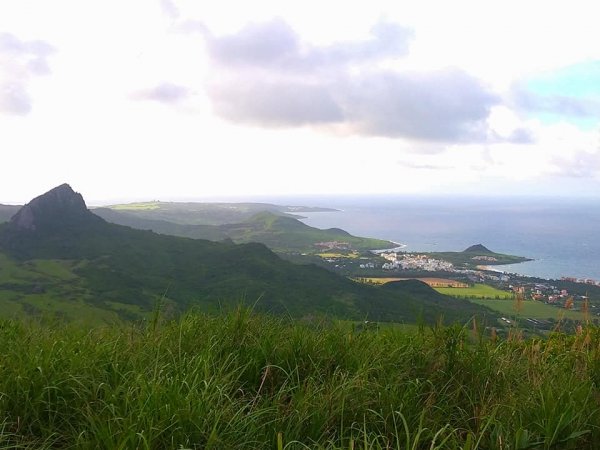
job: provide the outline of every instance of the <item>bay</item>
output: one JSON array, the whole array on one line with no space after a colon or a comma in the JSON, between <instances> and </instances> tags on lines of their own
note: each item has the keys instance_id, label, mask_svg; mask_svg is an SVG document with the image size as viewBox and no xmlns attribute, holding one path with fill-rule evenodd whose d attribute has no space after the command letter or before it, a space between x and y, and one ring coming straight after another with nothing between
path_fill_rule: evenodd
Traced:
<instances>
[{"instance_id":1,"label":"bay","mask_svg":"<svg viewBox=\"0 0 600 450\"><path fill-rule=\"evenodd\" d=\"M500 269L525 275L553 279L565 276L600 280L600 200L595 199L553 198L537 198L417 197L397 196L357 197L342 197L291 199L285 201L306 202L320 206L339 209L335 212L303 213L305 223L320 228L338 227L357 235L392 240L406 245L405 251L461 251L471 245L480 243L496 252L529 257L535 261L507 266L495 266Z\"/></svg>"}]
</instances>

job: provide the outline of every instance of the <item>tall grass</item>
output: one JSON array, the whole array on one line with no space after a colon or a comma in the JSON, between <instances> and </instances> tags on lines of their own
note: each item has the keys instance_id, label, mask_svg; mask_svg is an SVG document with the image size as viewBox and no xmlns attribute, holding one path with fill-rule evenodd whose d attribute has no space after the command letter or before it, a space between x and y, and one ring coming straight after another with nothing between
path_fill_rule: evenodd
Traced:
<instances>
[{"instance_id":1,"label":"tall grass","mask_svg":"<svg viewBox=\"0 0 600 450\"><path fill-rule=\"evenodd\" d=\"M573 336L557 334L544 341L514 339L497 342L487 339L477 327L436 327L409 334L390 327L377 330L358 330L344 324L296 322L254 314L243 308L217 316L192 313L175 321L90 329L75 325L5 321L0 323L0 448L163 449L173 448L374 449L594 449L600 441L599 391L600 375L600 330L589 328Z\"/></svg>"}]
</instances>

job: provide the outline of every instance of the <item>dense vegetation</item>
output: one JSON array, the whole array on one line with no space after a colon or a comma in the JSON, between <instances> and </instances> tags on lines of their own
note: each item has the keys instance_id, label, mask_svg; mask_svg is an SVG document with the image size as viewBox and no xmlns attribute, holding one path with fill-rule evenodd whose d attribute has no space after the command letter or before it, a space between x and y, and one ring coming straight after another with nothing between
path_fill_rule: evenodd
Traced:
<instances>
[{"instance_id":1,"label":"dense vegetation","mask_svg":"<svg viewBox=\"0 0 600 450\"><path fill-rule=\"evenodd\" d=\"M256 315L242 308L215 316L192 313L176 321L160 322L157 316L147 324L90 329L72 324L0 321L0 448L87 448L120 449L212 448L435 449L593 449L600 440L599 388L600 378L600 330L588 328L573 336L556 334L545 340L522 341L516 332L508 341L494 341L479 327L421 327L409 333L394 327L378 328L331 322L291 322L271 316Z\"/></svg>"}]
</instances>

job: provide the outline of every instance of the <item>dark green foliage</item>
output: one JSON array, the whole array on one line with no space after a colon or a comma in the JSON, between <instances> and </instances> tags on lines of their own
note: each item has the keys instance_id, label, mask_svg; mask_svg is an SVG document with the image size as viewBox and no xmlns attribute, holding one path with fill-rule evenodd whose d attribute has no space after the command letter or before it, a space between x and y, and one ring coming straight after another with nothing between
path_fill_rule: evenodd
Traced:
<instances>
[{"instance_id":1,"label":"dark green foliage","mask_svg":"<svg viewBox=\"0 0 600 450\"><path fill-rule=\"evenodd\" d=\"M0 448L64 448L93 449L138 448L152 449L179 448L247 449L276 448L278 440L287 448L354 449L595 449L600 439L600 427L598 379L600 331L586 328L578 336L553 335L547 340L522 341L518 339L494 343L479 332L458 326L425 328L408 335L393 327L363 328L317 320L297 322L254 314L242 307L219 315L189 314L175 321L162 321L158 314L148 325L124 325L90 330L82 326L2 321L0 329Z\"/></svg>"}]
</instances>

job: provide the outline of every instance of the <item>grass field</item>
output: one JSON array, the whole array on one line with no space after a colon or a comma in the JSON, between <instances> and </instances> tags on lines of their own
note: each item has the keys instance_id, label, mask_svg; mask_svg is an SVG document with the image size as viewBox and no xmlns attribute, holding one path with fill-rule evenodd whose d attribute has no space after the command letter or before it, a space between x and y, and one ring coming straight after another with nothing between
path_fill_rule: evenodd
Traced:
<instances>
[{"instance_id":1,"label":"grass field","mask_svg":"<svg viewBox=\"0 0 600 450\"><path fill-rule=\"evenodd\" d=\"M446 295L465 297L474 303L481 305L486 306L507 316L513 317L517 315L524 317L538 319L551 319L558 320L562 318L577 320L585 320L584 314L578 311L572 311L532 300L528 300L520 302L520 311L516 311L516 304L512 293L496 289L490 286L481 284L477 284L469 288L434 288L439 292Z\"/></svg>"},{"instance_id":2,"label":"grass field","mask_svg":"<svg viewBox=\"0 0 600 450\"><path fill-rule=\"evenodd\" d=\"M118 204L120 205L109 206L108 208L125 211L130 210L136 211L149 210L155 210L160 208L160 205L156 202L138 202L140 203Z\"/></svg>"},{"instance_id":3,"label":"grass field","mask_svg":"<svg viewBox=\"0 0 600 450\"><path fill-rule=\"evenodd\" d=\"M494 288L490 286L482 284L475 284L474 286L466 288L434 288L439 292L443 294L457 297L461 297L487 299L510 299L514 298L512 293Z\"/></svg>"},{"instance_id":4,"label":"grass field","mask_svg":"<svg viewBox=\"0 0 600 450\"><path fill-rule=\"evenodd\" d=\"M402 279L400 278L386 277L355 277L354 280L358 282L369 284L381 285L389 282L398 281Z\"/></svg>"},{"instance_id":5,"label":"grass field","mask_svg":"<svg viewBox=\"0 0 600 450\"><path fill-rule=\"evenodd\" d=\"M513 317L517 316L538 319L552 319L557 320L563 318L577 320L585 320L585 315L579 311L572 311L543 303L538 301L526 300L521 302L520 311L516 310L516 302L512 300L480 299L471 299L472 302L488 307L501 313L509 317Z\"/></svg>"},{"instance_id":6,"label":"grass field","mask_svg":"<svg viewBox=\"0 0 600 450\"><path fill-rule=\"evenodd\" d=\"M405 333L394 327L358 331L326 322L299 323L251 313L243 308L219 315L190 314L169 323L156 318L143 325L118 325L99 328L53 323L0 321L0 449L265 449L374 450L391 449L432 450L537 449L594 450L600 440L600 372L600 329L588 328L575 337L555 333L546 340L492 340L466 327L438 327Z\"/></svg>"},{"instance_id":7,"label":"grass field","mask_svg":"<svg viewBox=\"0 0 600 450\"><path fill-rule=\"evenodd\" d=\"M354 259L359 257L361 255L357 252L353 251L353 252L347 253L345 254L341 253L327 252L323 253L319 253L316 255L324 259L329 258L349 258Z\"/></svg>"}]
</instances>

